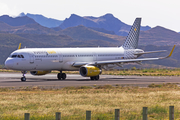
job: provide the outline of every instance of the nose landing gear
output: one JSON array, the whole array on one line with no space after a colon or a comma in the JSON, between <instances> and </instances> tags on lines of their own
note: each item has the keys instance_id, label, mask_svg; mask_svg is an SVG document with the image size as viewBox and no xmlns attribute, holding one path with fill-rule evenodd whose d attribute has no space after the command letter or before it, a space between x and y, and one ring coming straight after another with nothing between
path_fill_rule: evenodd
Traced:
<instances>
[{"instance_id":1,"label":"nose landing gear","mask_svg":"<svg viewBox=\"0 0 180 120\"><path fill-rule=\"evenodd\" d=\"M26 75L27 71L22 71L23 77L21 77L21 80L22 82L26 81L25 73Z\"/></svg>"}]
</instances>

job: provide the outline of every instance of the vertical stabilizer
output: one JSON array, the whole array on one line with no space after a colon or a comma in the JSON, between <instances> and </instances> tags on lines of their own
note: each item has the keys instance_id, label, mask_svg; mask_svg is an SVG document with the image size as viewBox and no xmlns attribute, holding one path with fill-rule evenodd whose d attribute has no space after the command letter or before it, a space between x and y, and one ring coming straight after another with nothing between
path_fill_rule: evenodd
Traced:
<instances>
[{"instance_id":1,"label":"vertical stabilizer","mask_svg":"<svg viewBox=\"0 0 180 120\"><path fill-rule=\"evenodd\" d=\"M134 23L133 26L132 26L130 31L123 45L121 46L125 49L136 49L138 46L139 35L141 23L141 18L136 18Z\"/></svg>"}]
</instances>

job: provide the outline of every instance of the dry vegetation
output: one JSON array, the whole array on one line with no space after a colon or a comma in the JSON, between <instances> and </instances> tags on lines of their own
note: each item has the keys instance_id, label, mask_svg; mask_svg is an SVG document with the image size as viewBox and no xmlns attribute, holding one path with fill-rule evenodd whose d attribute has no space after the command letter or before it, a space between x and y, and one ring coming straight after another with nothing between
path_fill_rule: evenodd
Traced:
<instances>
[{"instance_id":1,"label":"dry vegetation","mask_svg":"<svg viewBox=\"0 0 180 120\"><path fill-rule=\"evenodd\" d=\"M180 70L179 68L173 69L156 69L152 68L148 69L136 69L134 66L132 69L116 70L112 70L108 71L104 70L102 71L102 75L128 75L143 76L180 76ZM0 72L20 72L18 71L11 70L5 69L0 69ZM79 71L65 71L65 73L70 74L79 74ZM58 73L58 71L52 71L52 73Z\"/></svg>"},{"instance_id":2,"label":"dry vegetation","mask_svg":"<svg viewBox=\"0 0 180 120\"><path fill-rule=\"evenodd\" d=\"M144 76L180 76L180 69L152 69L154 68L148 69L142 69L138 70L135 68L130 69L132 70L124 70L116 71L118 70L108 71L103 71L103 74L110 75L129 75Z\"/></svg>"},{"instance_id":3,"label":"dry vegetation","mask_svg":"<svg viewBox=\"0 0 180 120\"><path fill-rule=\"evenodd\" d=\"M143 88L127 86L123 86L117 85L114 87L110 85L89 87L85 86L79 87L78 88L72 87L68 87L61 89L46 89L37 87L29 88L0 88L0 112L1 120L10 120L23 119L23 114L27 112L31 114L31 120L35 120L54 119L55 112L61 112L63 120L73 119L84 120L86 110L92 110L92 120L105 120L114 119L114 109L120 109L121 113L121 119L125 120L137 120L142 119L142 107L148 107L148 115L149 119L161 119L168 120L168 109L170 105L175 105L175 119L180 118L179 112L180 104L180 88L175 84L168 84L158 85L152 84L147 88Z\"/></svg>"}]
</instances>

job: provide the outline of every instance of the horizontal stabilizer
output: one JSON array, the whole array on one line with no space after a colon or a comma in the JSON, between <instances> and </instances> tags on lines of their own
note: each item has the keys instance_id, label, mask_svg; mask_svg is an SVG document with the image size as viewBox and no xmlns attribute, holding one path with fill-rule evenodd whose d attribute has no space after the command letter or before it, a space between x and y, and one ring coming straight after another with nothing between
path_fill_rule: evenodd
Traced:
<instances>
[{"instance_id":1,"label":"horizontal stabilizer","mask_svg":"<svg viewBox=\"0 0 180 120\"><path fill-rule=\"evenodd\" d=\"M168 50L162 50L160 51L150 51L146 52L136 53L133 55L140 55L153 53L166 52Z\"/></svg>"}]
</instances>

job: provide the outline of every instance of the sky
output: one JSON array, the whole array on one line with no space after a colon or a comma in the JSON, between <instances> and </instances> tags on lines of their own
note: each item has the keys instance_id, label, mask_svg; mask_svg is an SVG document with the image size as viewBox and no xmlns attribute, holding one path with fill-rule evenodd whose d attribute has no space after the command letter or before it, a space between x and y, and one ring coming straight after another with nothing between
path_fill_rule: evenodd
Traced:
<instances>
[{"instance_id":1,"label":"sky","mask_svg":"<svg viewBox=\"0 0 180 120\"><path fill-rule=\"evenodd\" d=\"M21 12L35 14L40 14L46 17L61 20L63 20L70 17L71 14L76 14L80 16L92 16L97 17L102 16L108 13L110 13L123 22L127 24L132 25L136 17L141 17L142 21L141 25L144 26L148 25L148 26L152 27L161 26L172 30L178 32L180 32L180 0L0 0L0 15L9 15L14 17L19 15Z\"/></svg>"}]
</instances>

